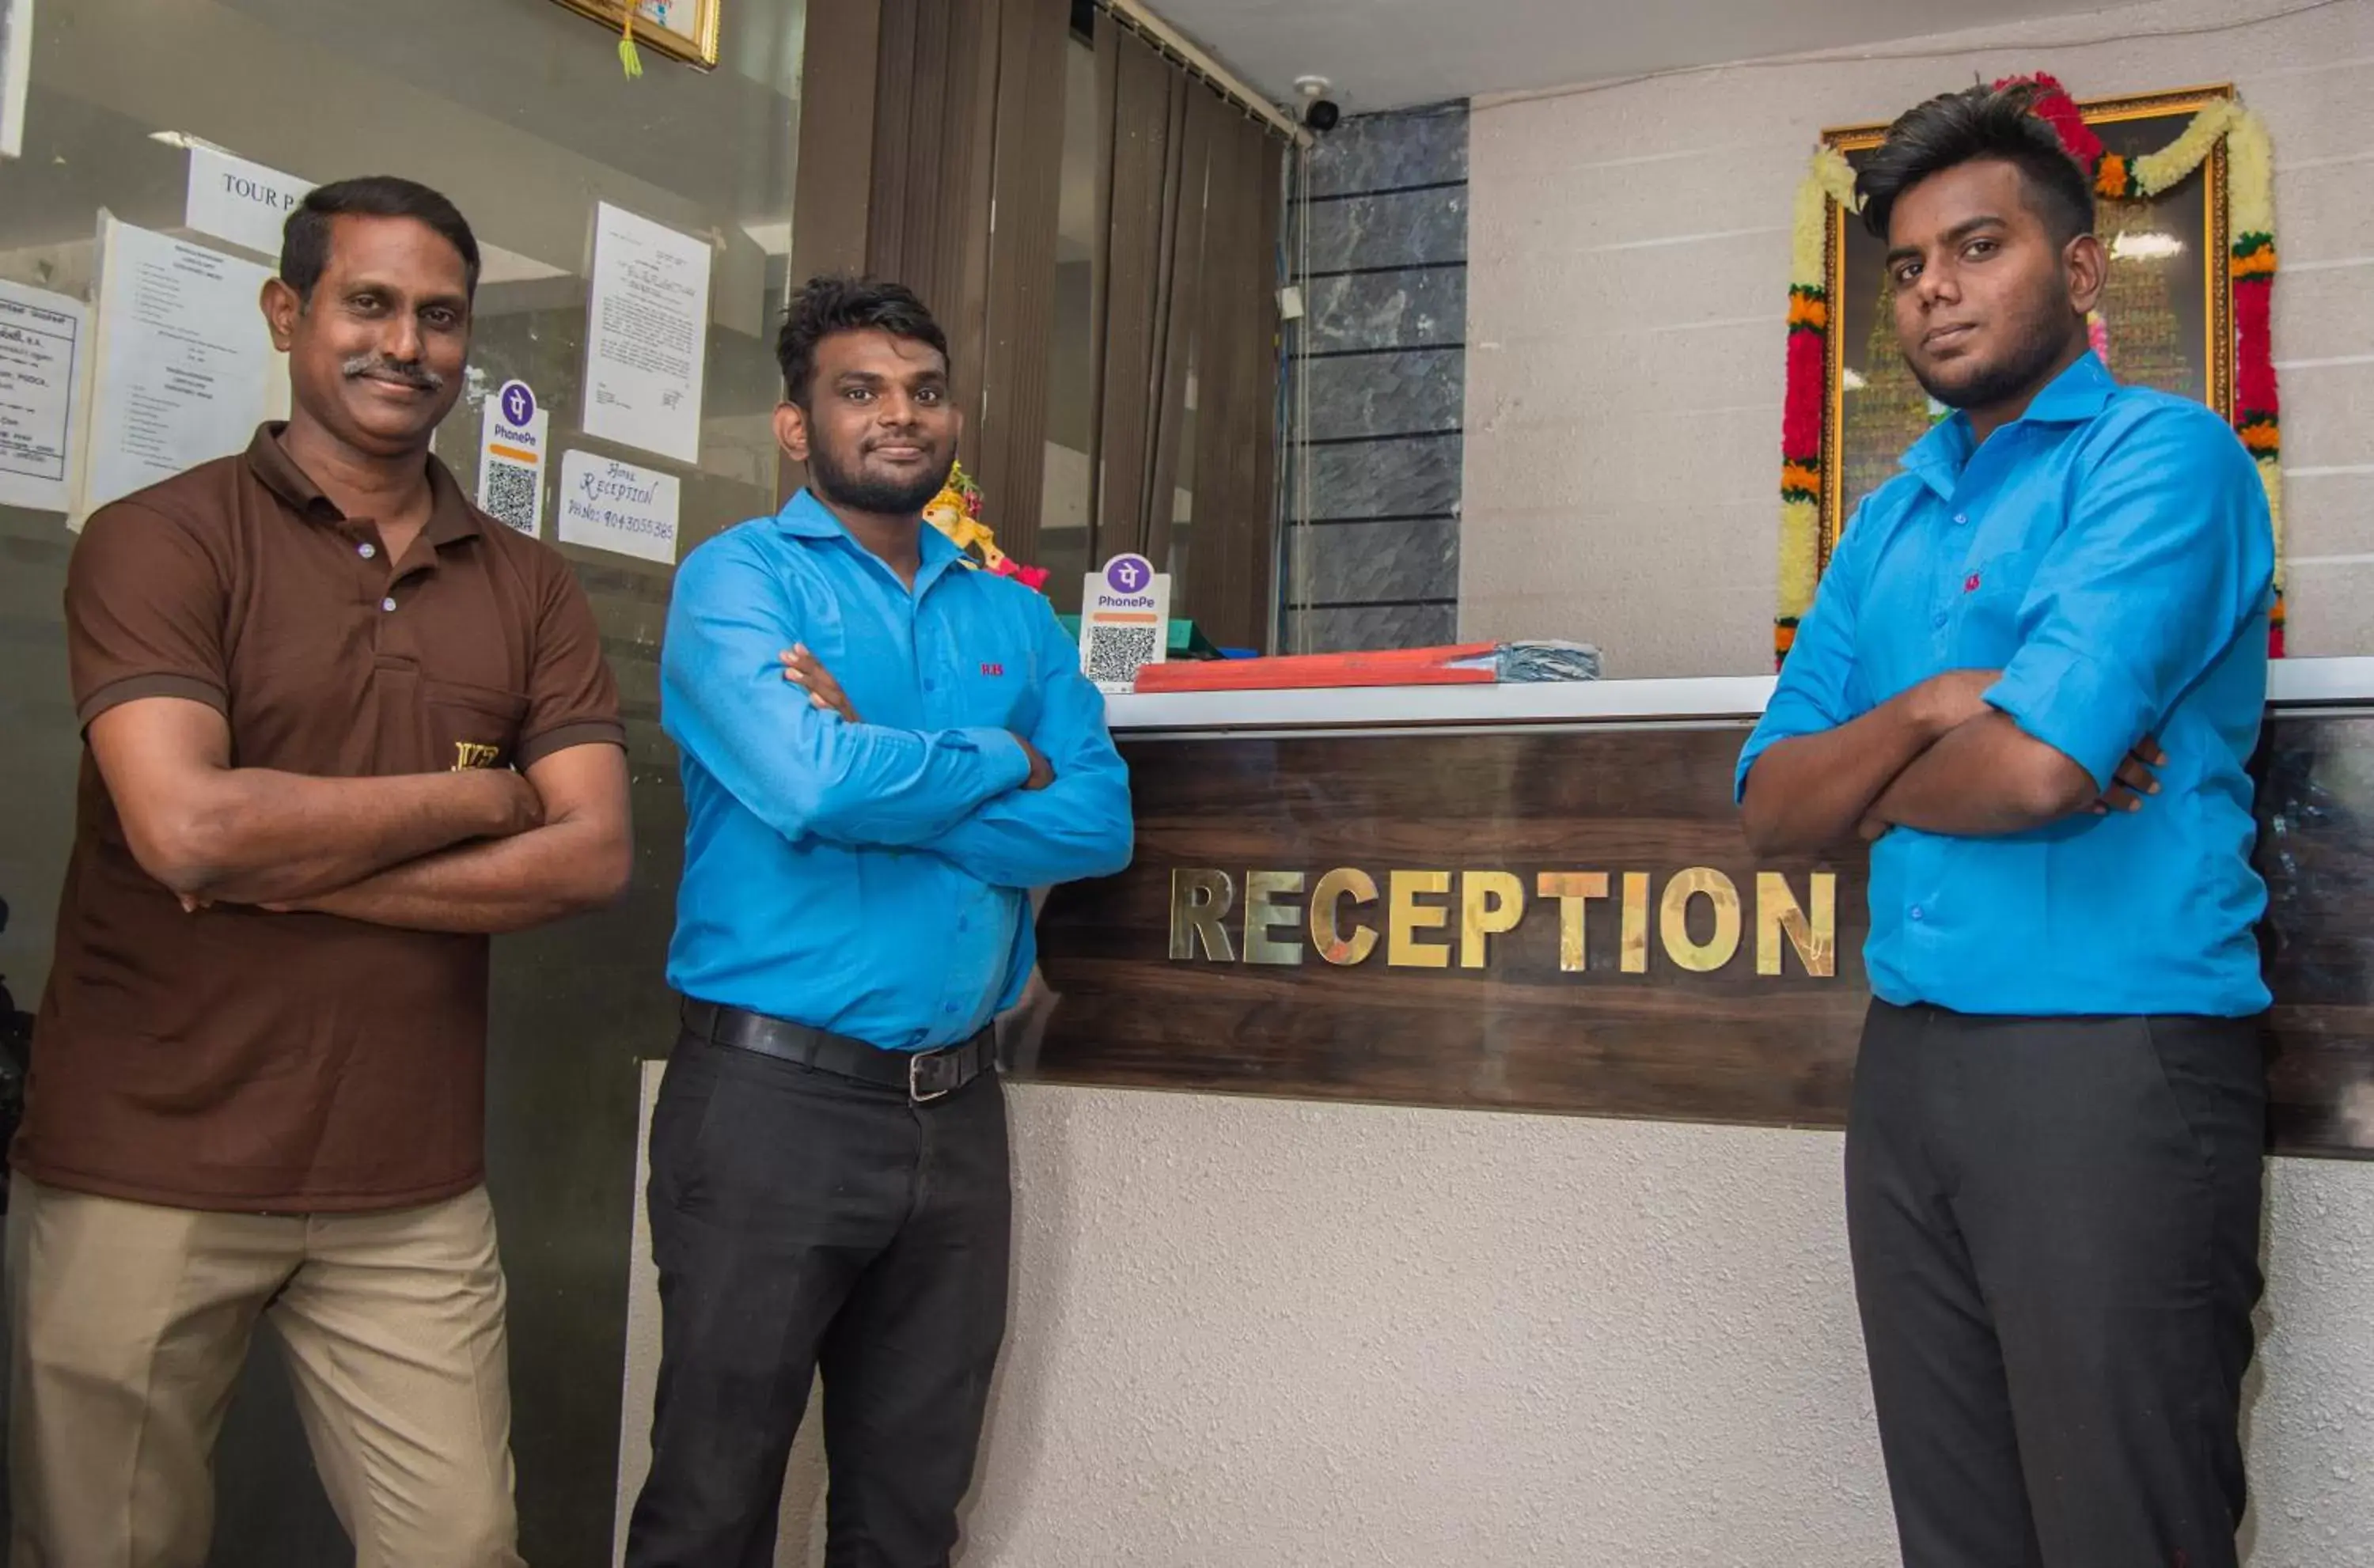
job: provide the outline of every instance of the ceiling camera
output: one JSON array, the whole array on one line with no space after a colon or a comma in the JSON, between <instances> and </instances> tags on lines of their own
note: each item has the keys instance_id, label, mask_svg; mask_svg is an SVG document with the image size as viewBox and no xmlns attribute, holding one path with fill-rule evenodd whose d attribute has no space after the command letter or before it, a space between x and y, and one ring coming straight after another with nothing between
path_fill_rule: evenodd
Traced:
<instances>
[{"instance_id":1,"label":"ceiling camera","mask_svg":"<svg viewBox=\"0 0 2374 1568\"><path fill-rule=\"evenodd\" d=\"M1322 134L1332 131L1340 123L1342 112L1339 105L1329 97L1331 83L1324 76L1306 76L1296 79L1295 88L1304 100L1303 123L1312 131Z\"/></svg>"}]
</instances>

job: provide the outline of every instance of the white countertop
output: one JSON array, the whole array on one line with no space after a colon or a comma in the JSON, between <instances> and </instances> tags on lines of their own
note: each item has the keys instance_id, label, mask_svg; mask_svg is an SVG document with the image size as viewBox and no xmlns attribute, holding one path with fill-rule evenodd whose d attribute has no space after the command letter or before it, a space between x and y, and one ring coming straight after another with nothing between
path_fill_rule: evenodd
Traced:
<instances>
[{"instance_id":1,"label":"white countertop","mask_svg":"<svg viewBox=\"0 0 2374 1568\"><path fill-rule=\"evenodd\" d=\"M1113 730L1134 732L1265 731L1353 728L1366 730L1424 726L1493 727L1560 723L1664 722L1752 718L1761 713L1775 683L1766 675L1592 682L1134 694L1109 696L1107 716ZM2271 665L2269 700L2277 707L2374 705L2374 657L2282 660Z\"/></svg>"}]
</instances>

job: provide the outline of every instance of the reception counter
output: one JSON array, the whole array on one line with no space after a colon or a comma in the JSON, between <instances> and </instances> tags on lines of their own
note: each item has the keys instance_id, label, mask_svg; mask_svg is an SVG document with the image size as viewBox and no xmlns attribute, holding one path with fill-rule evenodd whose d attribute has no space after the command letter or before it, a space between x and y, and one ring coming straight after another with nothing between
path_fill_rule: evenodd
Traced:
<instances>
[{"instance_id":1,"label":"reception counter","mask_svg":"<svg viewBox=\"0 0 2374 1568\"><path fill-rule=\"evenodd\" d=\"M1798 1127L1840 1127L1864 1003L1865 861L1862 855L1758 861L1745 848L1730 792L1739 746L1772 690L1769 677L1559 685L1169 694L1112 698L1110 720L1133 771L1138 853L1128 872L1051 894L1040 920L1043 973L1055 1003L1016 1062L1017 1075L1050 1081L1347 1100ZM2260 757L2260 864L2271 890L2262 942L2271 988L2274 1144L2285 1153L2374 1156L2374 658L2278 662Z\"/></svg>"}]
</instances>

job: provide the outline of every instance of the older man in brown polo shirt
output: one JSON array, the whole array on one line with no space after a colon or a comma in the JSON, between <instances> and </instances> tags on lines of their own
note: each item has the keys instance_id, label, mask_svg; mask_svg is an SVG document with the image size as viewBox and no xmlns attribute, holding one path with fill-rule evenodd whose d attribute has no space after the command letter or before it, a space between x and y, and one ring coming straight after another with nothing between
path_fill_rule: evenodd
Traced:
<instances>
[{"instance_id":1,"label":"older man in brown polo shirt","mask_svg":"<svg viewBox=\"0 0 2374 1568\"><path fill-rule=\"evenodd\" d=\"M66 595L71 674L88 743L53 971L39 1018L6 1242L12 1329L11 1475L17 1568L198 1568L209 1550L213 1442L258 1319L282 1340L318 1466L363 1568L467 1568L516 1562L501 1273L481 1158L488 937L613 899L629 871L627 784L616 696L587 602L558 556L476 511L429 449L462 383L478 252L463 216L434 191L384 177L319 188L292 217L264 311L290 364L295 413L250 446L100 510L74 553Z\"/></svg>"}]
</instances>

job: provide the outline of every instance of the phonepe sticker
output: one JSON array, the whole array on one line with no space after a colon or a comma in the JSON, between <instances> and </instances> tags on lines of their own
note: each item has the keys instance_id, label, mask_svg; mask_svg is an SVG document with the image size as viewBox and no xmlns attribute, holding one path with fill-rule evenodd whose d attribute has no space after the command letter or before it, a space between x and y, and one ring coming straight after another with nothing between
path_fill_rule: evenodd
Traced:
<instances>
[{"instance_id":1,"label":"phonepe sticker","mask_svg":"<svg viewBox=\"0 0 2374 1568\"><path fill-rule=\"evenodd\" d=\"M1092 682L1108 694L1132 690L1139 667L1162 661L1167 657L1170 580L1141 555L1124 554L1114 556L1100 572L1084 579L1081 626L1082 667Z\"/></svg>"},{"instance_id":2,"label":"phonepe sticker","mask_svg":"<svg viewBox=\"0 0 2374 1568\"><path fill-rule=\"evenodd\" d=\"M544 479L547 449L548 413L539 406L532 390L523 380L509 380L485 403L477 490L478 507L508 527L532 537L540 533L544 502Z\"/></svg>"}]
</instances>

